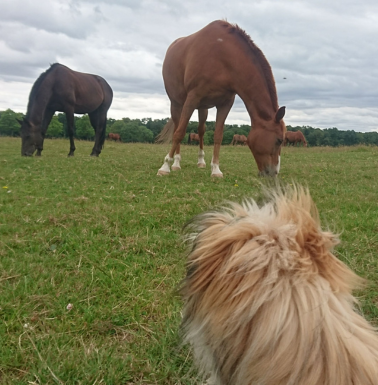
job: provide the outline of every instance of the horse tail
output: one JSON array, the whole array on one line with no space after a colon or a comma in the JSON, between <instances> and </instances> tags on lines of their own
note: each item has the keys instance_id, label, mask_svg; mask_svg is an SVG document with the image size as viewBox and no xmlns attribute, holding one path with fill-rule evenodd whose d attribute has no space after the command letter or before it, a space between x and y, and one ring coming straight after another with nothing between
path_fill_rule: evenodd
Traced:
<instances>
[{"instance_id":1,"label":"horse tail","mask_svg":"<svg viewBox=\"0 0 378 385\"><path fill-rule=\"evenodd\" d=\"M188 142L186 143L190 144L191 142L191 133L189 133L188 136Z\"/></svg>"},{"instance_id":2,"label":"horse tail","mask_svg":"<svg viewBox=\"0 0 378 385\"><path fill-rule=\"evenodd\" d=\"M162 130L157 136L154 143L165 144L169 143L172 139L172 138L174 131L175 126L173 121L172 118L170 118Z\"/></svg>"}]
</instances>

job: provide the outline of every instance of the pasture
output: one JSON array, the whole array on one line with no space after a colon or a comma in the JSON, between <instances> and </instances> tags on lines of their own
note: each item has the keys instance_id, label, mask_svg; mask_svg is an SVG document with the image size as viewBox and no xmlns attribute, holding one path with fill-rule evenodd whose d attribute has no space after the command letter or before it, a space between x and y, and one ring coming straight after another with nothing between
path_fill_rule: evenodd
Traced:
<instances>
[{"instance_id":1,"label":"pasture","mask_svg":"<svg viewBox=\"0 0 378 385\"><path fill-rule=\"evenodd\" d=\"M126 144L107 141L99 158L88 156L94 143L77 140L75 157L67 158L68 140L46 140L42 157L21 158L21 140L16 138L0 138L0 383L8 384L201 384L191 366L191 358L187 348L181 346L178 332L181 306L176 290L185 273L185 247L181 239L181 228L192 216L228 200L240 201L244 198L260 196L260 186L266 179L257 178L257 168L249 148L240 146L222 146L220 160L224 179L210 178L211 147L205 147L207 169L196 168L198 146L182 146L182 170L167 177L155 176L170 146L146 144ZM299 182L308 186L318 207L323 225L341 233L341 244L336 250L337 256L368 281L365 289L358 293L362 311L367 319L378 325L378 147L360 147L336 148L282 148L280 180L285 183Z\"/></svg>"}]
</instances>

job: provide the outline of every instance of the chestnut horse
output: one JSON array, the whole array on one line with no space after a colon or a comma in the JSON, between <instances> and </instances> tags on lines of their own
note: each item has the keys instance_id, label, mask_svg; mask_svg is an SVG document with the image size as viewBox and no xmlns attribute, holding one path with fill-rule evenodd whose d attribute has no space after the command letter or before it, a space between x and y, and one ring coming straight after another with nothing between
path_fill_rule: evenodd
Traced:
<instances>
[{"instance_id":1,"label":"chestnut horse","mask_svg":"<svg viewBox=\"0 0 378 385\"><path fill-rule=\"evenodd\" d=\"M193 141L199 142L200 140L199 135L196 133L189 133L188 138L188 144L189 144Z\"/></svg>"},{"instance_id":2,"label":"chestnut horse","mask_svg":"<svg viewBox=\"0 0 378 385\"><path fill-rule=\"evenodd\" d=\"M74 113L81 114L88 113L91 124L95 131L95 143L91 155L96 156L100 155L105 139L106 131L107 112L112 102L113 92L108 83L100 76L78 72L74 71L63 65L56 63L40 75L34 84L30 93L26 117L20 122L21 128L22 148L21 152L23 156L32 156L36 149L39 157L43 148L43 144L46 131L56 110L66 113L68 133L70 140L70 150L68 156L74 156L75 147L73 138L74 134Z\"/></svg>"},{"instance_id":3,"label":"chestnut horse","mask_svg":"<svg viewBox=\"0 0 378 385\"><path fill-rule=\"evenodd\" d=\"M247 137L245 135L241 135L235 134L233 137L233 139L231 143L230 144L234 145L238 143L241 143L243 145L247 144Z\"/></svg>"},{"instance_id":4,"label":"chestnut horse","mask_svg":"<svg viewBox=\"0 0 378 385\"><path fill-rule=\"evenodd\" d=\"M302 143L304 147L307 147L307 143L304 136L302 132L298 130L299 131L292 132L294 131L287 131L285 135L285 145L288 146L291 144L292 144L295 146L297 146L298 142L300 144Z\"/></svg>"},{"instance_id":5,"label":"chestnut horse","mask_svg":"<svg viewBox=\"0 0 378 385\"><path fill-rule=\"evenodd\" d=\"M286 129L283 120L285 107L278 108L276 88L271 68L262 52L242 29L225 21L214 21L199 31L189 36L178 39L168 48L163 65L163 77L167 93L171 103L171 119L163 130L158 140L165 143L172 139L172 145L157 175L166 175L170 173L170 165L174 162L171 170L180 169L180 143L185 135L186 128L194 110L197 109L199 114L199 123L198 132L200 139L200 146L198 163L201 164L204 156L203 145L204 130L208 109L215 106L217 110L214 137L214 150L211 165L212 176L222 177L223 175L219 167L219 155L225 120L233 104L236 93L243 100L251 120L251 130L248 136L247 143L255 159L261 175L277 175L280 165L280 153Z\"/></svg>"},{"instance_id":6,"label":"chestnut horse","mask_svg":"<svg viewBox=\"0 0 378 385\"><path fill-rule=\"evenodd\" d=\"M111 140L117 141L121 142L121 138L119 134L115 133L109 133L108 138Z\"/></svg>"}]
</instances>

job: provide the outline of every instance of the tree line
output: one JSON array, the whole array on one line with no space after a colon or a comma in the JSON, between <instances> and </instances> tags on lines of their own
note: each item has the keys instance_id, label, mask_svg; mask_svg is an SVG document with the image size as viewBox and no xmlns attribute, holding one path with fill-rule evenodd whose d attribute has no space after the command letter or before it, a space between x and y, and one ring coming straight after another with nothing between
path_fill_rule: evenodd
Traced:
<instances>
[{"instance_id":1,"label":"tree line","mask_svg":"<svg viewBox=\"0 0 378 385\"><path fill-rule=\"evenodd\" d=\"M373 132L365 133L357 132L353 130L343 131L333 128L321 129L308 126L294 126L287 125L288 131L295 131L300 130L304 134L309 146L351 146L360 144L369 145L378 145L378 132ZM124 118L119 120L108 118L107 123L106 134L111 133L119 133L123 142L138 142L153 143L156 137L161 131L169 119L153 119L149 118L137 119ZM24 118L23 114L8 109L5 111L0 111L0 136L20 136L20 125L17 120ZM59 113L54 115L46 134L46 138L61 138L68 137L67 132L67 123L65 114ZM75 138L83 140L94 140L94 131L90 123L88 115L84 115L80 117L75 115ZM233 125L225 124L222 144L230 144L234 134L249 136L250 125ZM206 131L204 137L204 145L213 145L215 125L215 121L210 121L206 123ZM197 132L197 122L189 122L186 135L183 141L185 144L188 138L188 134L192 132Z\"/></svg>"}]
</instances>

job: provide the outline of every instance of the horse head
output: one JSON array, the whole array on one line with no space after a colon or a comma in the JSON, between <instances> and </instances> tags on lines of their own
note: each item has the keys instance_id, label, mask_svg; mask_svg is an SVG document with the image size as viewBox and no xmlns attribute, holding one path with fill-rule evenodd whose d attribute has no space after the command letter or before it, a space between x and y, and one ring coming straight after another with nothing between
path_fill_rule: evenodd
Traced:
<instances>
[{"instance_id":1,"label":"horse head","mask_svg":"<svg viewBox=\"0 0 378 385\"><path fill-rule=\"evenodd\" d=\"M41 126L32 124L26 117L22 120L17 120L21 125L20 133L22 141L22 147L21 152L22 156L32 156L37 149L42 149L43 145L43 139L41 131Z\"/></svg>"},{"instance_id":2,"label":"horse head","mask_svg":"<svg viewBox=\"0 0 378 385\"><path fill-rule=\"evenodd\" d=\"M253 124L247 139L247 143L254 157L258 167L260 176L275 176L278 174L280 167L280 159L281 145L284 143L286 128L283 118L285 114L285 107L280 107L276 113L274 118L266 122L262 123Z\"/></svg>"}]
</instances>

